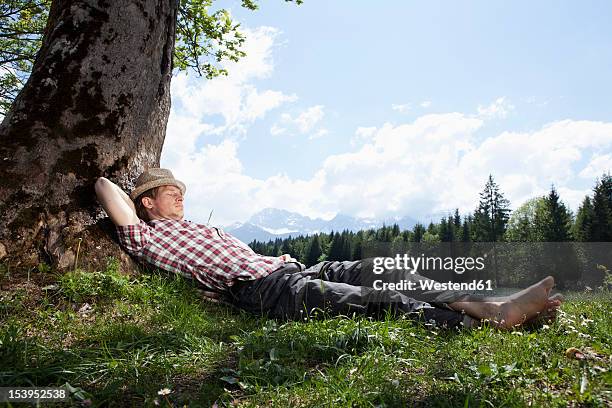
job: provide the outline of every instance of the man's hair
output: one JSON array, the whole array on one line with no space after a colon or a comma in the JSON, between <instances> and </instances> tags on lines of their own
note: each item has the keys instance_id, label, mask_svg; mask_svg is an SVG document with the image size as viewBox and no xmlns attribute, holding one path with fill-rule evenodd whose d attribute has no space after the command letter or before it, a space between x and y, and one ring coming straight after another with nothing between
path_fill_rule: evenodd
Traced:
<instances>
[{"instance_id":1,"label":"man's hair","mask_svg":"<svg viewBox=\"0 0 612 408\"><path fill-rule=\"evenodd\" d=\"M156 198L158 191L160 187L154 187L154 188L147 190L141 194L136 198L135 203L136 213L139 218L145 221L150 221L149 215L148 215L146 207L142 203L142 198L147 197L154 199Z\"/></svg>"}]
</instances>

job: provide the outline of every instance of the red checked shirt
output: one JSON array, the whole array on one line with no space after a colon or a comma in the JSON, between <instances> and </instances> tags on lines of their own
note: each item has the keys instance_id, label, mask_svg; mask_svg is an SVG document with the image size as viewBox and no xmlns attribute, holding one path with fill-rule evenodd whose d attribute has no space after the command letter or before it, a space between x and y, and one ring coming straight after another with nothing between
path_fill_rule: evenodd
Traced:
<instances>
[{"instance_id":1,"label":"red checked shirt","mask_svg":"<svg viewBox=\"0 0 612 408\"><path fill-rule=\"evenodd\" d=\"M141 220L139 224L116 227L120 242L127 251L142 261L164 270L182 275L187 278L194 278L208 288L224 291L233 284L235 280L252 280L266 276L286 263L279 257L263 256L255 253L250 247L221 229L185 220L174 220L164 219L145 222Z\"/></svg>"}]
</instances>

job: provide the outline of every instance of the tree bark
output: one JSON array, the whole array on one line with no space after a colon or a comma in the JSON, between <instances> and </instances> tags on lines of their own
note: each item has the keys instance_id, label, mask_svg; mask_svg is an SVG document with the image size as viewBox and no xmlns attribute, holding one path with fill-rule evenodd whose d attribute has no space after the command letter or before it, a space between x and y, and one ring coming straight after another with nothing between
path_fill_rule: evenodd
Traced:
<instances>
[{"instance_id":1,"label":"tree bark","mask_svg":"<svg viewBox=\"0 0 612 408\"><path fill-rule=\"evenodd\" d=\"M59 268L73 268L78 257L78 267L102 268L108 256L116 256L126 266L134 266L124 253L108 236L114 229L97 203L93 184L99 176L105 176L130 191L131 181L146 168L158 166L170 109L170 86L178 0L53 0L42 45L28 81L0 126L0 261L15 266L32 267L43 261Z\"/></svg>"}]
</instances>

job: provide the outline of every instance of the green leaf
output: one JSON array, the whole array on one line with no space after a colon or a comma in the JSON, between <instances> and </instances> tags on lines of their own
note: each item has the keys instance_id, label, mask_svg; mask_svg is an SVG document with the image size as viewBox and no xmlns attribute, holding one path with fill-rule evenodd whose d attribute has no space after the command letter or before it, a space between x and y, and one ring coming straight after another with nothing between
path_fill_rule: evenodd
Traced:
<instances>
[{"instance_id":1,"label":"green leaf","mask_svg":"<svg viewBox=\"0 0 612 408\"><path fill-rule=\"evenodd\" d=\"M219 379L230 384L235 384L239 382L240 381L236 378L232 376L224 376Z\"/></svg>"},{"instance_id":2,"label":"green leaf","mask_svg":"<svg viewBox=\"0 0 612 408\"><path fill-rule=\"evenodd\" d=\"M489 365L488 365L483 364L478 366L478 372L481 374L485 376L491 376L493 373Z\"/></svg>"}]
</instances>

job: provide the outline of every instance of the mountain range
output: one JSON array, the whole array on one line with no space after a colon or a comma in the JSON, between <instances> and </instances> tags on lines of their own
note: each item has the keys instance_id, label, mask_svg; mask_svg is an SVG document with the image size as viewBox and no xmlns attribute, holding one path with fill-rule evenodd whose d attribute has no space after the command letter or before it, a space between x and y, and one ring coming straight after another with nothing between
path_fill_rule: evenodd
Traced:
<instances>
[{"instance_id":1,"label":"mountain range","mask_svg":"<svg viewBox=\"0 0 612 408\"><path fill-rule=\"evenodd\" d=\"M349 230L355 232L361 230L396 224L403 230L413 228L417 221L409 217L399 217L383 219L374 219L358 218L347 215L339 214L329 220L318 218L313 218L285 210L273 208L266 208L251 216L246 222L233 224L226 226L225 230L244 242L249 243L255 240L262 242L279 238L296 237L300 235L312 235L318 233L328 233L332 231Z\"/></svg>"}]
</instances>

